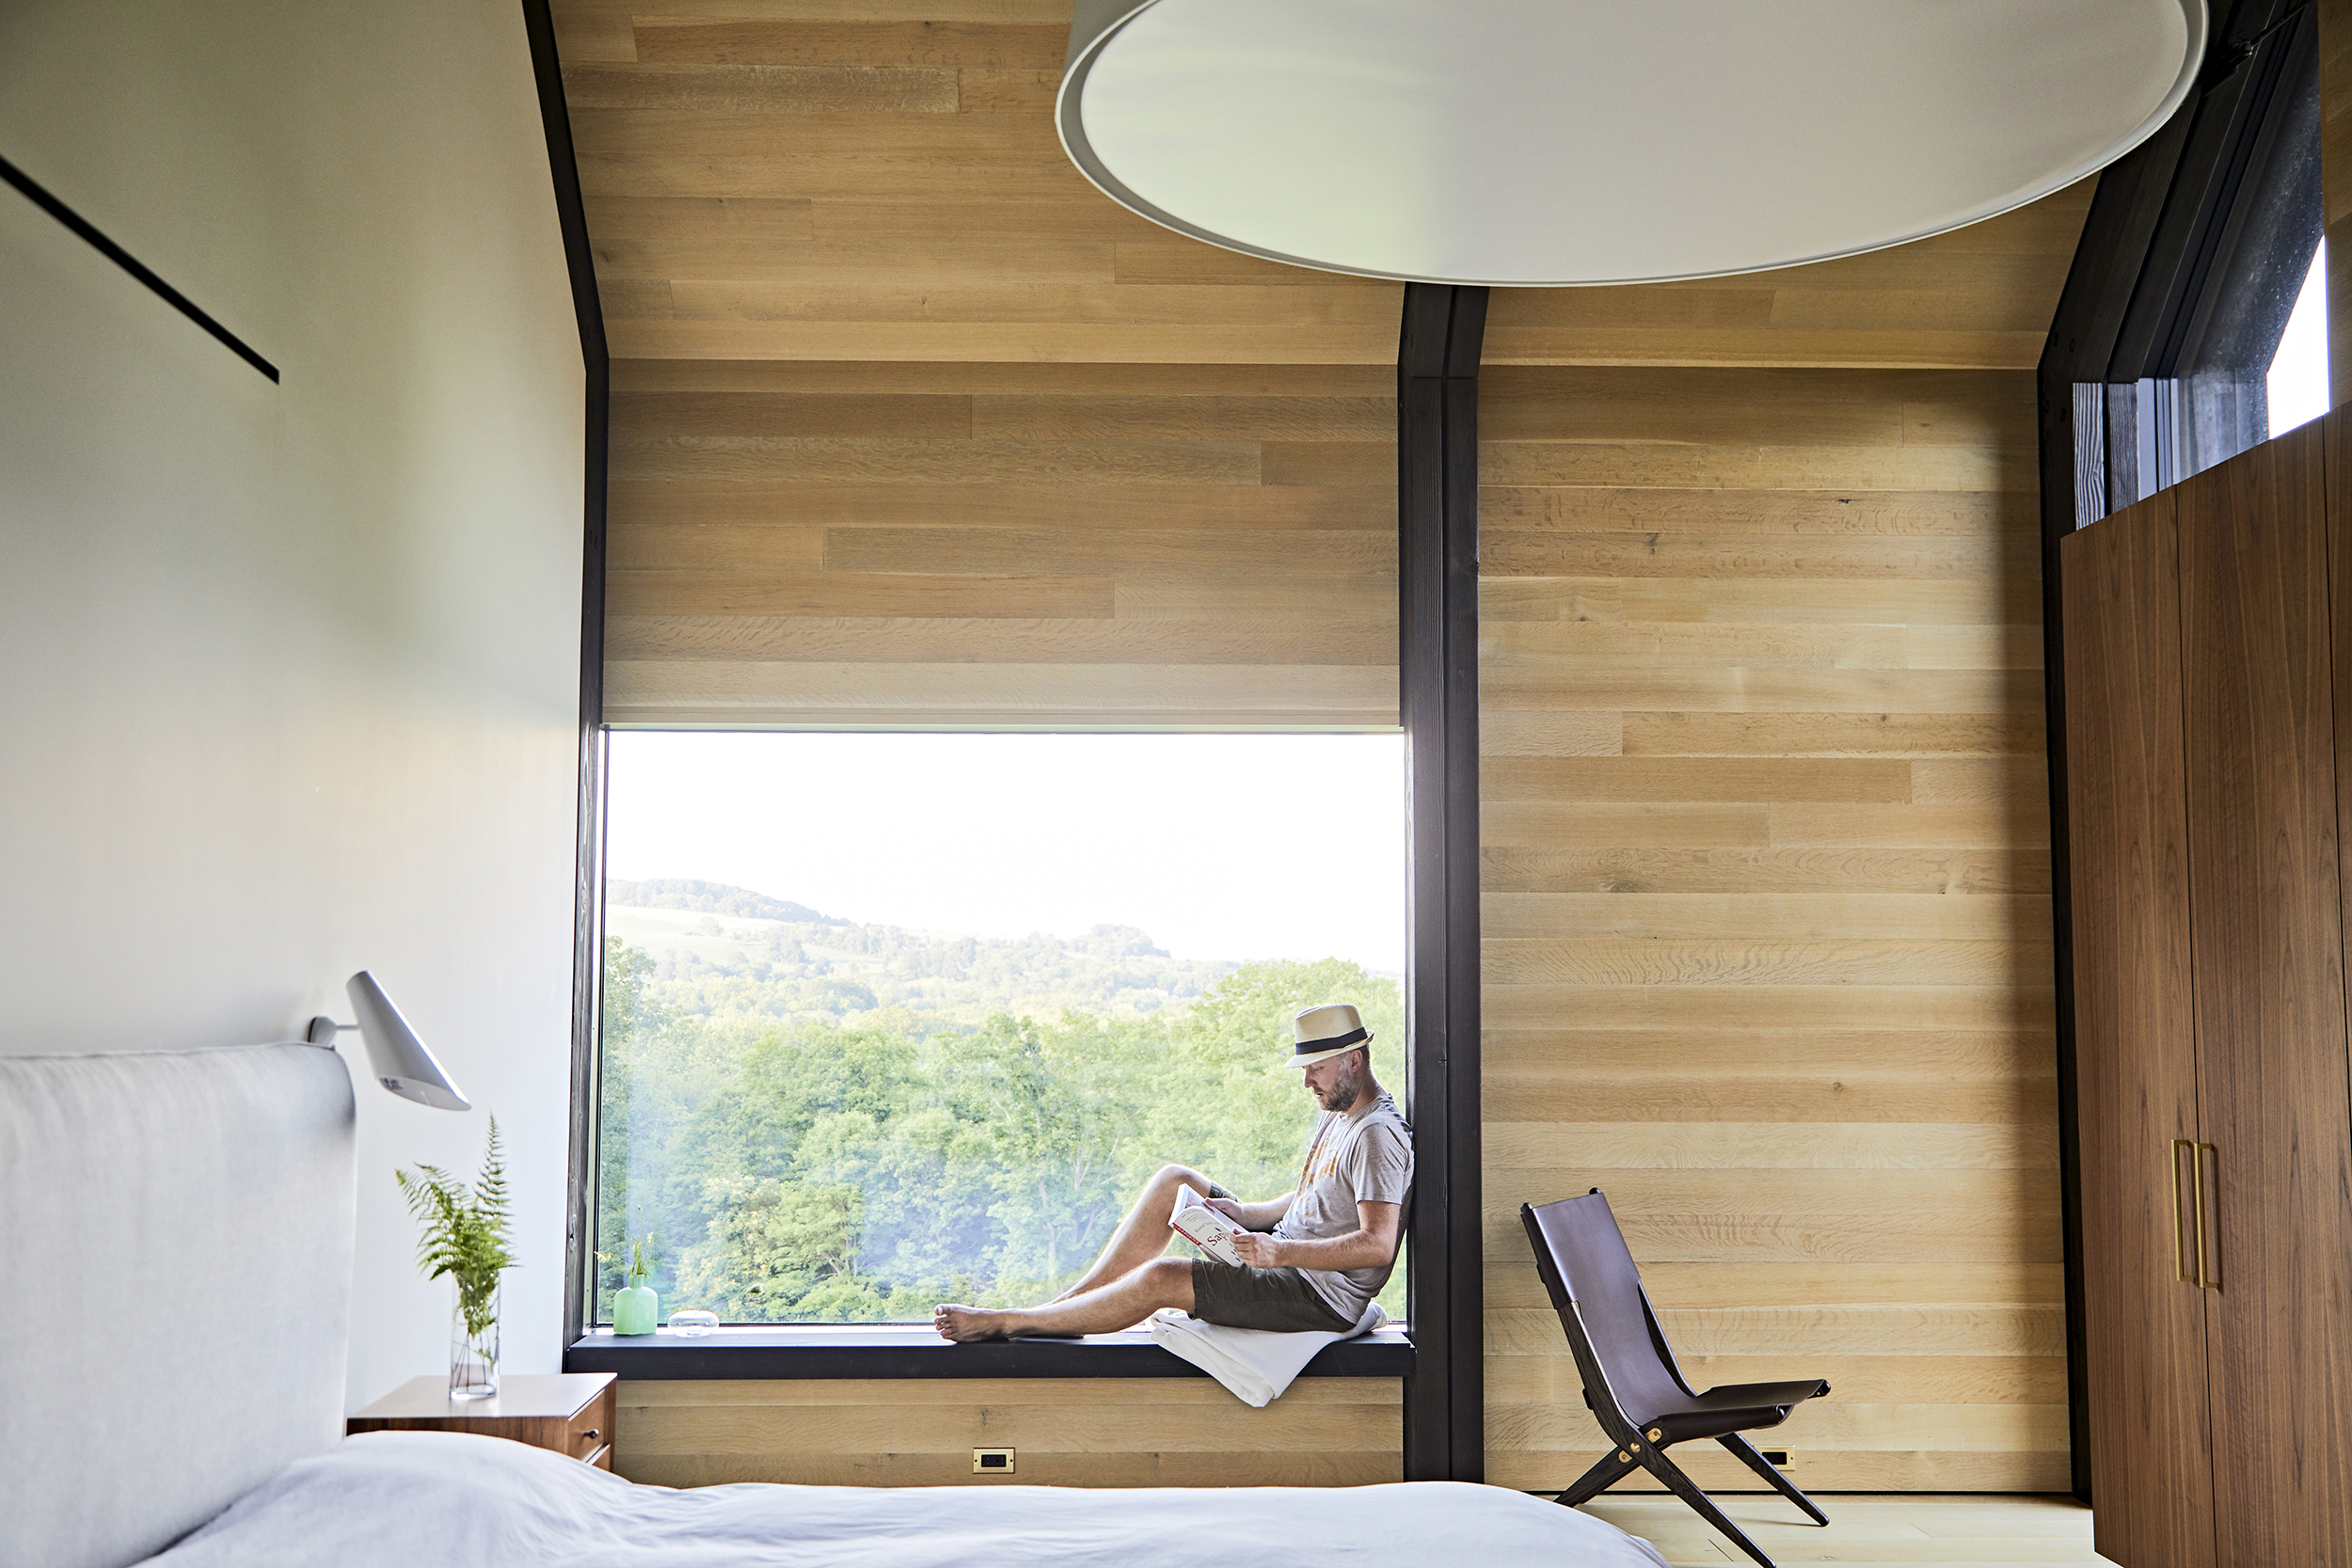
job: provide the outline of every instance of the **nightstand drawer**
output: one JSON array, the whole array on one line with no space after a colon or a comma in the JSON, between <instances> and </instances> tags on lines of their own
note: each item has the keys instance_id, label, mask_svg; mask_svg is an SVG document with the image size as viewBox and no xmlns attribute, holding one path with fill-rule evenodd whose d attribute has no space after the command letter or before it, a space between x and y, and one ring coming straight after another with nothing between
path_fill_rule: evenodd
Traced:
<instances>
[{"instance_id":1,"label":"nightstand drawer","mask_svg":"<svg viewBox=\"0 0 2352 1568\"><path fill-rule=\"evenodd\" d=\"M597 1396L572 1417L567 1431L565 1449L571 1455L608 1470L612 1469L612 1455L616 1410L616 1386L609 1384Z\"/></svg>"}]
</instances>

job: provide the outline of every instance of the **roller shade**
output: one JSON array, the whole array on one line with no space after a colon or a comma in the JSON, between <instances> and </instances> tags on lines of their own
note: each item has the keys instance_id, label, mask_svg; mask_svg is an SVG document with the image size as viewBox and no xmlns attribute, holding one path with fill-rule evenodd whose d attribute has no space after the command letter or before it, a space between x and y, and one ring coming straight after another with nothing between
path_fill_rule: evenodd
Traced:
<instances>
[{"instance_id":1,"label":"roller shade","mask_svg":"<svg viewBox=\"0 0 2352 1568\"><path fill-rule=\"evenodd\" d=\"M617 726L989 726L1372 727L1397 723L1394 372L1387 366L1223 366L623 361L614 365L604 717Z\"/></svg>"}]
</instances>

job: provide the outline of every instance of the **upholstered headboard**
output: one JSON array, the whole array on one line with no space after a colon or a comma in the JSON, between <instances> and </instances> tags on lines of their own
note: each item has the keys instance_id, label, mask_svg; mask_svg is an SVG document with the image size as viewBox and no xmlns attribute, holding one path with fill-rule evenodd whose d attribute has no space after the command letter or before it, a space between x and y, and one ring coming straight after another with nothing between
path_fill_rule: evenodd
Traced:
<instances>
[{"instance_id":1,"label":"upholstered headboard","mask_svg":"<svg viewBox=\"0 0 2352 1568\"><path fill-rule=\"evenodd\" d=\"M332 1445L342 1433L355 1205L352 1085L341 1058L329 1049L286 1044L173 1053L0 1058L0 1568L116 1568L160 1550L294 1459Z\"/></svg>"}]
</instances>

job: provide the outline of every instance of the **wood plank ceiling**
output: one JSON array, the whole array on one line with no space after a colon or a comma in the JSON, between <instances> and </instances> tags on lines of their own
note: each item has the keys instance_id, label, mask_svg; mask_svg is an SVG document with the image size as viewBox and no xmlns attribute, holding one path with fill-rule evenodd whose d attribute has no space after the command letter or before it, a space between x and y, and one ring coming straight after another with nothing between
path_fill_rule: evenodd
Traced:
<instances>
[{"instance_id":1,"label":"wood plank ceiling","mask_svg":"<svg viewBox=\"0 0 2352 1568\"><path fill-rule=\"evenodd\" d=\"M1532 1489L1572 1480L1597 1441L1508 1219L1516 1202L1609 1187L1673 1332L1710 1378L1830 1374L1839 1395L1785 1431L1808 1487L2044 1489L2064 1484L2031 377L2089 198L2085 186L1956 234L1845 261L1682 286L1496 293L1488 330L1485 468L1489 1475ZM1383 724L1394 721L1393 286L1285 269L1179 238L1115 207L1067 166L1050 123L1069 0L556 0L555 13L616 372L610 717L649 723ZM663 1442L686 1476L702 1441L683 1413ZM778 1463L771 1479L859 1474Z\"/></svg>"},{"instance_id":2,"label":"wood plank ceiling","mask_svg":"<svg viewBox=\"0 0 2352 1568\"><path fill-rule=\"evenodd\" d=\"M1063 156L1051 118L1068 29L1070 0L555 0L560 45L613 353L621 360L902 361L1394 366L1397 286L1266 263L1171 234L1104 199ZM1634 288L1502 292L1487 336L1487 363L2028 369L2036 362L2088 198L2079 190L1957 233L1844 261L1702 282Z\"/></svg>"}]
</instances>

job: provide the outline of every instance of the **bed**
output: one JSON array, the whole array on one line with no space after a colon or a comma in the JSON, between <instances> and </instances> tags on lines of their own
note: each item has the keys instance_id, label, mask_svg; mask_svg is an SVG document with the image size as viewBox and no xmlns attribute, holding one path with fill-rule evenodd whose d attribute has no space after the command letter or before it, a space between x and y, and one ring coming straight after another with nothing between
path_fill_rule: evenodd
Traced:
<instances>
[{"instance_id":1,"label":"bed","mask_svg":"<svg viewBox=\"0 0 2352 1568\"><path fill-rule=\"evenodd\" d=\"M353 1220L352 1085L338 1055L305 1044L175 1053L0 1059L0 1239L19 1308L16 1330L0 1338L0 1568L937 1568L985 1562L1133 1568L1292 1568L1301 1560L1412 1564L1478 1555L1484 1568L1664 1568L1650 1546L1595 1518L1502 1488L1429 1482L1339 1489L856 1488L741 1484L685 1490L639 1485L553 1452L485 1436L398 1431L341 1437Z\"/></svg>"}]
</instances>

